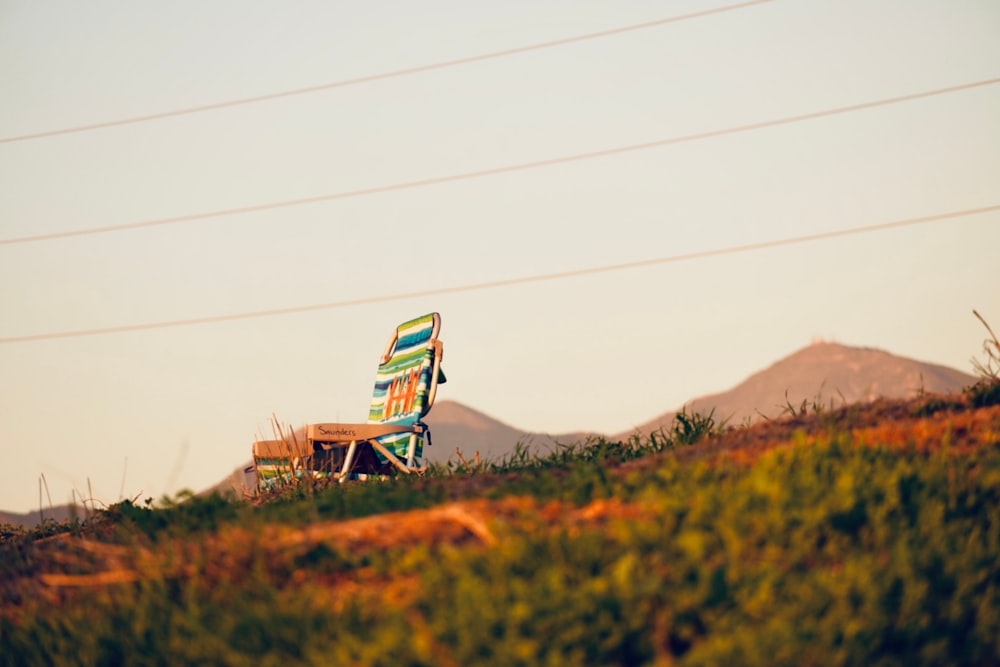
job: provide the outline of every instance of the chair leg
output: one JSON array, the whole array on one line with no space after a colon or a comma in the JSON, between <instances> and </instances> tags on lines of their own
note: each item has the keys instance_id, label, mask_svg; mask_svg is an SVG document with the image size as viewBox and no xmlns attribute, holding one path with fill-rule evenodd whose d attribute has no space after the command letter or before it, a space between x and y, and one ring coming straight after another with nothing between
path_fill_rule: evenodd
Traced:
<instances>
[{"instance_id":1,"label":"chair leg","mask_svg":"<svg viewBox=\"0 0 1000 667\"><path fill-rule=\"evenodd\" d=\"M408 447L406 464L407 468L413 469L415 466L415 454L417 438L417 433L411 433Z\"/></svg>"},{"instance_id":2,"label":"chair leg","mask_svg":"<svg viewBox=\"0 0 1000 667\"><path fill-rule=\"evenodd\" d=\"M370 442L375 449L382 453L391 464L404 473L411 473L412 471L397 458L394 453L389 450L377 440L371 440Z\"/></svg>"},{"instance_id":3,"label":"chair leg","mask_svg":"<svg viewBox=\"0 0 1000 667\"><path fill-rule=\"evenodd\" d=\"M346 480L353 464L358 442L352 440L349 445L348 449L338 482L343 484Z\"/></svg>"}]
</instances>

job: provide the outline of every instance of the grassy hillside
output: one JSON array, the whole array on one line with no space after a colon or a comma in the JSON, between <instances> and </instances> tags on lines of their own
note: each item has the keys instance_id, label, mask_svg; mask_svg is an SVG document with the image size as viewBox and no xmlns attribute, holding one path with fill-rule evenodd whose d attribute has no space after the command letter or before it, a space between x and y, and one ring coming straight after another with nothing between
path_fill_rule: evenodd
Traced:
<instances>
[{"instance_id":1,"label":"grassy hillside","mask_svg":"<svg viewBox=\"0 0 1000 667\"><path fill-rule=\"evenodd\" d=\"M253 502L184 496L155 509L124 502L81 522L43 525L31 531L7 526L0 538L0 665L68 664L397 665L827 665L1000 664L1000 383L985 380L961 394L842 407L803 406L760 425L725 428L709 416L681 413L668 430L619 442L594 440L539 458L520 452L502 462L439 468L427 476L348 485L297 484Z\"/></svg>"}]
</instances>

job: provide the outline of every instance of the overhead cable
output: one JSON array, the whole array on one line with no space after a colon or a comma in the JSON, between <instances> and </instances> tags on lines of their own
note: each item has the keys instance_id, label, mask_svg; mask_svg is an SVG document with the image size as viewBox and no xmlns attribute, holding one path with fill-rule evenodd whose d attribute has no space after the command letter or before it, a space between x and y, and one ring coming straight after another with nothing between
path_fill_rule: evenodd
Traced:
<instances>
[{"instance_id":1,"label":"overhead cable","mask_svg":"<svg viewBox=\"0 0 1000 667\"><path fill-rule=\"evenodd\" d=\"M287 315L315 311L336 309L431 296L439 296L620 271L747 252L868 233L1000 211L1000 204L972 208L869 225L714 249L600 266L437 288L299 306L166 321L5 337L0 337L0 344L23 343L46 340L93 336L178 327Z\"/></svg>"},{"instance_id":2,"label":"overhead cable","mask_svg":"<svg viewBox=\"0 0 1000 667\"><path fill-rule=\"evenodd\" d=\"M449 68L592 40L699 18L768 3L776 0L749 0L715 8L589 33L480 54L332 82L249 97L94 123L0 138L0 144L17 142L121 126L257 103L276 99L308 94L442 69Z\"/></svg>"},{"instance_id":3,"label":"overhead cable","mask_svg":"<svg viewBox=\"0 0 1000 667\"><path fill-rule=\"evenodd\" d=\"M930 97L944 95L1000 83L1000 77L811 112L729 127L628 145L545 159L466 172L306 197L211 211L110 225L0 239L0 245L9 245L56 240L73 237L118 232L225 217L358 197L474 179L606 157L730 135L902 103Z\"/></svg>"}]
</instances>

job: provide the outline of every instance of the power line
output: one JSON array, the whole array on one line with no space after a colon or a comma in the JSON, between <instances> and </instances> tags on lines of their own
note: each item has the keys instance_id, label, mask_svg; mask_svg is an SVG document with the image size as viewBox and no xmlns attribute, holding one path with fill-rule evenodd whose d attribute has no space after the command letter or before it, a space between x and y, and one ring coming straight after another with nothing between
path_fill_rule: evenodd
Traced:
<instances>
[{"instance_id":1,"label":"power line","mask_svg":"<svg viewBox=\"0 0 1000 667\"><path fill-rule=\"evenodd\" d=\"M0 144L30 140L132 124L250 104L351 86L485 61L607 37L685 21L768 3L775 0L750 0L742 2L686 14L538 43L391 71L300 88L144 115L33 133L0 138Z\"/></svg>"},{"instance_id":2,"label":"power line","mask_svg":"<svg viewBox=\"0 0 1000 667\"><path fill-rule=\"evenodd\" d=\"M264 211L365 196L461 181L600 158L746 132L917 100L1000 83L999 77L984 80L807 113L794 115L737 126L605 149L486 169L314 196L134 222L50 233L0 239L0 245L10 245L140 229Z\"/></svg>"},{"instance_id":3,"label":"power line","mask_svg":"<svg viewBox=\"0 0 1000 667\"><path fill-rule=\"evenodd\" d=\"M0 338L0 344L102 335L278 316L322 310L327 310L431 296L436 296L578 277L741 253L904 227L1000 211L1000 204L986 206L857 227L702 251L586 268L453 286L300 306L185 319L98 328L36 334Z\"/></svg>"}]
</instances>

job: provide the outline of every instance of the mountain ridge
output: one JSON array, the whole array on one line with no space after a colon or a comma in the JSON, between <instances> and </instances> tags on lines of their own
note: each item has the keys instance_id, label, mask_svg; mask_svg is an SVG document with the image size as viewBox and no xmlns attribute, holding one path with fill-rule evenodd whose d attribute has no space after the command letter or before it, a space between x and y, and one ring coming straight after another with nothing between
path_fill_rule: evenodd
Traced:
<instances>
[{"instance_id":1,"label":"mountain ridge","mask_svg":"<svg viewBox=\"0 0 1000 667\"><path fill-rule=\"evenodd\" d=\"M909 398L921 393L952 393L972 384L977 380L974 376L943 365L902 357L874 347L850 346L833 342L817 341L754 373L728 390L696 398L684 404L681 409L706 414L713 410L715 418L731 425L771 418L803 404L836 405L870 402L878 398ZM678 410L671 409L629 430L615 434L612 438L624 438L636 433L645 434L669 426Z\"/></svg>"},{"instance_id":2,"label":"mountain ridge","mask_svg":"<svg viewBox=\"0 0 1000 667\"><path fill-rule=\"evenodd\" d=\"M728 390L692 399L679 409L706 414L714 410L715 419L731 425L773 417L804 404L833 402L838 405L872 401L878 398L910 398L920 393L943 394L955 392L976 382L974 376L946 366L899 356L874 347L852 346L833 342L815 341L747 377ZM560 443L572 443L603 435L615 440L648 433L669 427L678 410L669 410L631 429L610 435L582 431L552 435L525 431L457 401L441 399L425 419L430 427L433 443L424 450L427 462L443 464L461 457L470 462L478 455L481 460L500 460L512 454L519 444L534 452L543 453ZM243 489L244 466L236 469L228 478L209 490Z\"/></svg>"},{"instance_id":3,"label":"mountain ridge","mask_svg":"<svg viewBox=\"0 0 1000 667\"><path fill-rule=\"evenodd\" d=\"M695 398L679 409L704 414L714 411L715 420L733 425L772 418L803 405L832 403L836 405L869 402L879 398L909 398L921 393L944 394L956 392L974 383L976 377L946 366L895 355L880 349L820 341L798 350L749 376L728 390ZM519 444L541 454L560 443L574 443L602 434L579 432L551 435L525 431L457 401L441 399L425 420L431 428L432 444L424 450L428 462L443 464L461 457L470 462L478 455L481 460L500 460L514 452ZM610 439L623 439L669 427L678 410L668 410L628 430L610 435ZM201 492L242 492L246 489L248 460L220 482ZM39 523L40 512L25 513L0 512L0 522L30 526ZM44 515L59 520L71 514L68 506L46 508Z\"/></svg>"}]
</instances>

